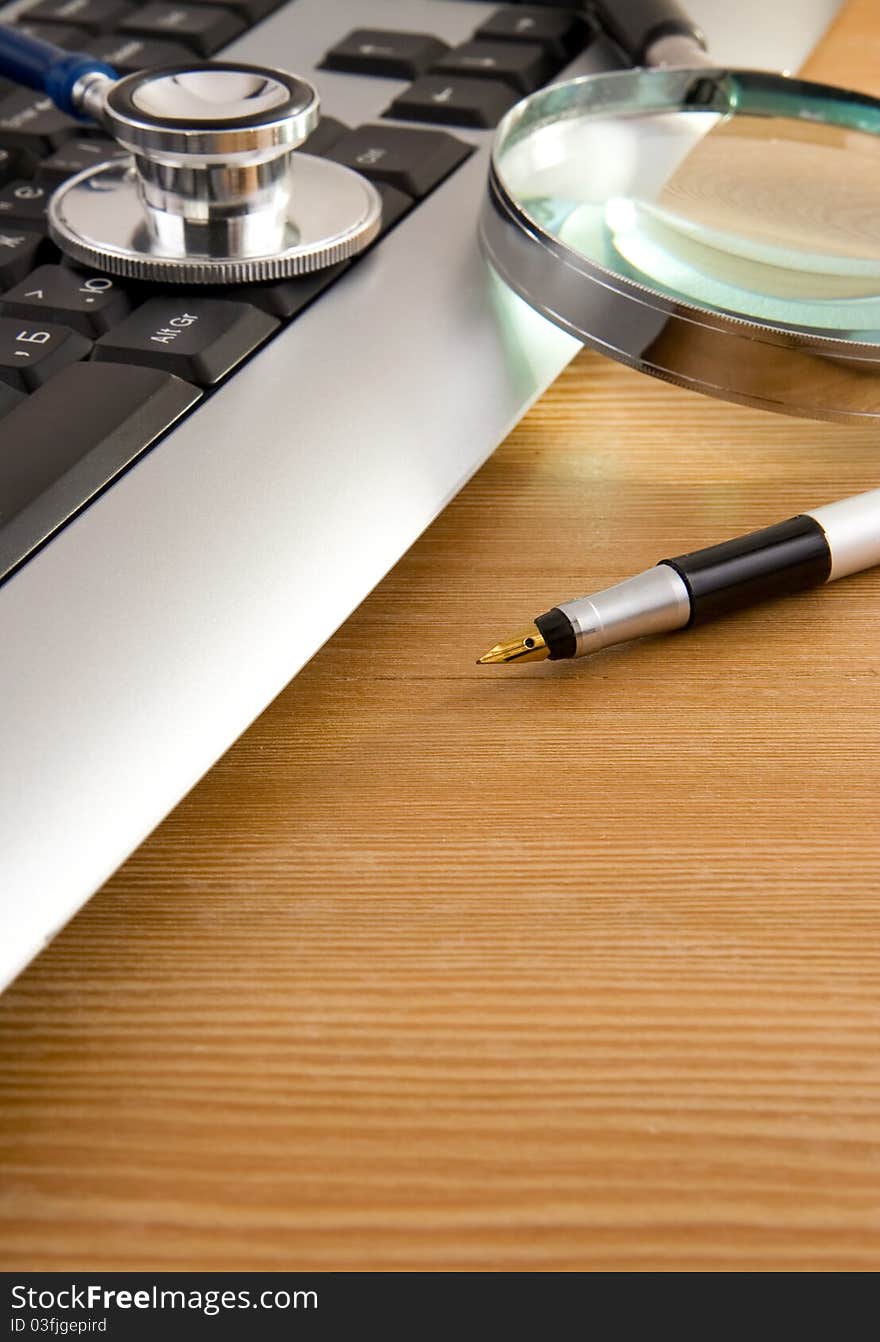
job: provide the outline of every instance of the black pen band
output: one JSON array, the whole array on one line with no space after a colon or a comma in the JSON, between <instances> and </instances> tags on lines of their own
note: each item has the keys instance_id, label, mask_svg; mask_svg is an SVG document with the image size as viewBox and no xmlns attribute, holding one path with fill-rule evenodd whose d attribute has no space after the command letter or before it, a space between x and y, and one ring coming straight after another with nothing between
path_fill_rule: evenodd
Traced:
<instances>
[{"instance_id":1,"label":"black pen band","mask_svg":"<svg viewBox=\"0 0 880 1342\"><path fill-rule=\"evenodd\" d=\"M688 626L770 599L781 597L825 583L831 574L832 553L825 531L811 515L804 514L738 538L671 559L660 561L675 570L687 588L691 608Z\"/></svg>"}]
</instances>

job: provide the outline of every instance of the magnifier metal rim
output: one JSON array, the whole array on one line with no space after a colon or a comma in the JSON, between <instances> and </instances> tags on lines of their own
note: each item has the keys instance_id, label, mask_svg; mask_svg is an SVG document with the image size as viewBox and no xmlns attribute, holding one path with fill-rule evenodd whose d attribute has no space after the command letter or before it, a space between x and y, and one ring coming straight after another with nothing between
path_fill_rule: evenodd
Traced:
<instances>
[{"instance_id":1,"label":"magnifier metal rim","mask_svg":"<svg viewBox=\"0 0 880 1342\"><path fill-rule=\"evenodd\" d=\"M250 73L274 81L287 90L287 99L271 111L233 118L225 117L205 119L193 126L192 119L154 116L137 106L133 99L136 91L147 83L178 75L204 72L198 65L184 64L151 68L125 76L110 87L106 95L105 114L109 131L127 147L137 151L193 155L227 155L285 145L295 146L302 143L317 123L320 103L317 93L311 84L285 71L239 62L213 62L203 68L205 73Z\"/></svg>"},{"instance_id":2,"label":"magnifier metal rim","mask_svg":"<svg viewBox=\"0 0 880 1342\"><path fill-rule=\"evenodd\" d=\"M880 360L880 345L847 338L837 331L781 324L699 305L622 276L594 262L547 230L522 207L507 187L499 162L524 115L559 100L559 90L585 85L596 100L596 115L616 110L625 100L625 85L656 78L659 89L688 73L695 79L733 80L754 95L783 88L794 99L830 99L843 104L862 104L880 118L880 100L823 85L757 71L730 70L722 67L693 70L636 70L582 77L532 94L509 111L497 128L479 231L482 251L503 280L533 308L586 344L646 372L730 400L812 417L843 418L880 415L880 387L877 392L877 410L852 410L843 385L851 380L853 363L875 376ZM760 392L766 346L773 346L777 359L790 353L793 374L809 376L809 356L823 355L823 375L833 371L840 360L840 395L830 395L828 404L816 405L792 393ZM681 358L658 366L645 346L645 317L649 312L656 333L673 328L682 345ZM682 338L708 340L720 357L714 360L707 347L700 377L695 375ZM537 116L528 129L541 125Z\"/></svg>"}]
</instances>

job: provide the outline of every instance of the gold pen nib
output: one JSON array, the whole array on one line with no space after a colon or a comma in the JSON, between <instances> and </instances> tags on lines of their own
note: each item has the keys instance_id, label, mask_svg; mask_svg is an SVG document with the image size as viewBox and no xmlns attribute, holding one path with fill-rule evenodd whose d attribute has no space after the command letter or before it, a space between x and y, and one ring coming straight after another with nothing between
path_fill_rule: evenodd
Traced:
<instances>
[{"instance_id":1,"label":"gold pen nib","mask_svg":"<svg viewBox=\"0 0 880 1342\"><path fill-rule=\"evenodd\" d=\"M505 642L497 644L476 660L478 665L506 664L513 662L545 660L549 655L549 650L541 634L535 625L531 625L519 635Z\"/></svg>"}]
</instances>

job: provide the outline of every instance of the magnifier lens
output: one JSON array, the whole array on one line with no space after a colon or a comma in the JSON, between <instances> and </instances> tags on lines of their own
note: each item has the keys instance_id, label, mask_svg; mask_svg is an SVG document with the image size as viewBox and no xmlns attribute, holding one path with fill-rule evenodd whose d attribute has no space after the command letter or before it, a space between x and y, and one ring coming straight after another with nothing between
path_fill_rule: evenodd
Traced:
<instances>
[{"instance_id":1,"label":"magnifier lens","mask_svg":"<svg viewBox=\"0 0 880 1342\"><path fill-rule=\"evenodd\" d=\"M836 334L850 333L861 342L880 343L880 135L880 115L871 100L845 94L813 100L797 91L807 87L792 80L792 93L779 93L780 78L719 72L647 70L571 82L522 105L496 150L496 170L511 196L536 223L582 257L623 279L717 312Z\"/></svg>"}]
</instances>

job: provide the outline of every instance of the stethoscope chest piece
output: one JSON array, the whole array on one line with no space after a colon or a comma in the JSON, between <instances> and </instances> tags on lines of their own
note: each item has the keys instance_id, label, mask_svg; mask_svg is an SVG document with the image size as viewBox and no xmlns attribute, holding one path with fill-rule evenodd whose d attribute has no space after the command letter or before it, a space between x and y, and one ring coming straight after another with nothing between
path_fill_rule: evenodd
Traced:
<instances>
[{"instance_id":1,"label":"stethoscope chest piece","mask_svg":"<svg viewBox=\"0 0 880 1342\"><path fill-rule=\"evenodd\" d=\"M367 179L335 162L296 151L318 122L318 98L310 84L284 72L245 65L221 63L199 69L176 67L146 71L114 82L101 75L86 76L78 101L132 156L89 168L64 183L51 198L48 227L53 240L75 261L129 278L180 283L245 283L300 275L342 261L362 250L379 233L382 198Z\"/></svg>"}]
</instances>

